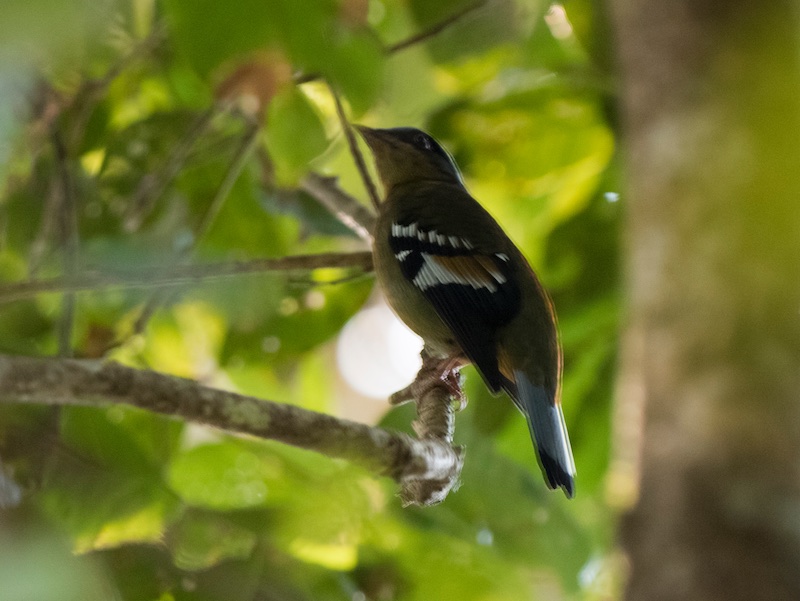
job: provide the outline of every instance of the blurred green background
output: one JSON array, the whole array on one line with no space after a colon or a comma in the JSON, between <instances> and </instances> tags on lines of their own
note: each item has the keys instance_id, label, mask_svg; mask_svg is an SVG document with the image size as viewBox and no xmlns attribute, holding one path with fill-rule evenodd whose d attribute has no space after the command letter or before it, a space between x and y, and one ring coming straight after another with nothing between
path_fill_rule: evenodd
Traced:
<instances>
[{"instance_id":1,"label":"blurred green background","mask_svg":"<svg viewBox=\"0 0 800 601\"><path fill-rule=\"evenodd\" d=\"M467 449L461 488L437 508L401 508L394 485L339 461L270 442L235 437L126 408L0 407L0 598L10 600L415 600L614 599L618 594L621 568L613 547L615 499L605 493L610 451L610 409L619 312L618 233L620 206L607 26L596 2L577 0L554 4L541 0L442 0L163 0L5 0L0 29L0 278L8 282L90 268L165 268L172 264L364 249L368 246L298 187L308 171L337 176L344 190L368 203L342 134L326 79L339 90L352 120L379 127L414 126L426 129L452 151L470 189L527 254L555 301L565 353L563 401L578 468L577 497L572 502L544 487L524 421L507 400L491 398L472 370L466 370L469 407L457 417L456 441ZM67 342L77 357L108 357L132 366L195 378L205 383L410 432L413 407L395 409L356 390L339 372L337 334L358 311L382 303L370 277L337 269L311 273L251 275L162 291L107 289L77 293ZM69 303L56 293L0 305L0 353L50 356L64 344ZM392 46L469 9L441 32L398 50Z\"/></svg>"}]
</instances>

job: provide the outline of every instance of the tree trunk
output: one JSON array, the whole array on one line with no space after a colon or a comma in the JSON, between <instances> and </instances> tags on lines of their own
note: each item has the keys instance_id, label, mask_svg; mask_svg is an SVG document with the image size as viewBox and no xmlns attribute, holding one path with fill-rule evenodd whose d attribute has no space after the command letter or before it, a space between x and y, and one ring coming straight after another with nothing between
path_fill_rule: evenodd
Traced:
<instances>
[{"instance_id":1,"label":"tree trunk","mask_svg":"<svg viewBox=\"0 0 800 601\"><path fill-rule=\"evenodd\" d=\"M623 519L620 537L632 564L626 598L630 601L800 600L800 71L800 7L789 0L612 0L622 82L623 150L627 157L627 255L628 317L620 379L621 403L644 402L639 501Z\"/></svg>"}]
</instances>

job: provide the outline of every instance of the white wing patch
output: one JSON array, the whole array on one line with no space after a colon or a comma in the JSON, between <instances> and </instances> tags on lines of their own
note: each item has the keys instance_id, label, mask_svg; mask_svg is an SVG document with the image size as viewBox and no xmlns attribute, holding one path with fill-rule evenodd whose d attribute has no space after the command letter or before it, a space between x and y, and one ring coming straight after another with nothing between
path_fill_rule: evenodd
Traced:
<instances>
[{"instance_id":1,"label":"white wing patch","mask_svg":"<svg viewBox=\"0 0 800 601\"><path fill-rule=\"evenodd\" d=\"M467 272L461 273L456 273L445 266L432 255L427 253L421 253L423 260L422 265L412 281L414 285L422 291L438 285L457 284L471 287L477 290L485 289L491 293L498 291L498 285L507 282L504 275L496 271L483 271L491 276L492 280L482 278Z\"/></svg>"},{"instance_id":2,"label":"white wing patch","mask_svg":"<svg viewBox=\"0 0 800 601\"><path fill-rule=\"evenodd\" d=\"M470 287L476 290L484 289L492 293L496 292L507 280L488 255L470 256L463 252L473 250L474 246L468 238L442 234L434 229L422 229L415 223L404 225L394 222L391 226L391 237L399 243L391 245L398 249L394 256L401 263L407 263L409 257L417 256L422 258L422 263L413 275L412 282L421 292L438 285L456 284ZM494 258L509 263L509 257L505 253L495 253ZM416 242L403 244L399 240L411 240Z\"/></svg>"},{"instance_id":3,"label":"white wing patch","mask_svg":"<svg viewBox=\"0 0 800 601\"><path fill-rule=\"evenodd\" d=\"M417 223L412 223L408 225L402 225L394 222L391 227L391 235L395 238L415 238L424 243L432 244L444 247L450 246L453 248L464 248L468 250L474 248L472 244L469 240L455 236L449 236L438 233L435 229L427 231L418 228Z\"/></svg>"}]
</instances>

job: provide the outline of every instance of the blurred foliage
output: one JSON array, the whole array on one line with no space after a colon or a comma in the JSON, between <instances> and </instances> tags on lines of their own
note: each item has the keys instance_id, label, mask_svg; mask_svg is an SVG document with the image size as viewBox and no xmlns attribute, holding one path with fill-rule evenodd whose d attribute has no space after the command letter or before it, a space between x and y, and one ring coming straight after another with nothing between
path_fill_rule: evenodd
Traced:
<instances>
[{"instance_id":1,"label":"blurred foliage","mask_svg":"<svg viewBox=\"0 0 800 601\"><path fill-rule=\"evenodd\" d=\"M0 30L0 274L3 282L62 273L69 219L62 196L65 170L76 199L80 267L164 267L186 260L208 261L356 249L359 240L295 185L309 169L336 175L351 194L366 198L340 132L325 78L339 90L353 118L377 126L423 126L448 146L462 167L468 186L522 246L555 299L565 350L564 404L580 476L574 502L544 489L524 422L508 402L490 398L473 371L467 370L469 406L458 418L457 441L468 449L462 487L437 508L400 508L393 484L338 461L270 442L237 438L119 406L106 409L0 407L0 599L252 600L609 599L616 595L617 571L611 547L614 517L604 500L618 316L617 228L619 217L607 32L601 3L573 0L554 7L540 0L431 1L369 0L106 0L99 2L7 1ZM371 295L371 278L350 279L339 273L252 275L161 292L116 289L78 293L71 344L77 356L113 359L323 411L336 412L330 341ZM47 356L57 352L62 295L52 294L0 306L0 351ZM386 49L467 9L466 13L437 34L397 51ZM413 407L388 411L382 425L409 431ZM141 333L134 328L148 302L156 309Z\"/></svg>"}]
</instances>

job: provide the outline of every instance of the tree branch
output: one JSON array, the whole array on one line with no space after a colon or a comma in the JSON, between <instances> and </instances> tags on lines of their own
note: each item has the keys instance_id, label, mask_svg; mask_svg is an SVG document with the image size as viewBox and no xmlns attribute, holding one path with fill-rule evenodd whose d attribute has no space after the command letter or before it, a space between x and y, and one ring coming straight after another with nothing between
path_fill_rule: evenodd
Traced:
<instances>
[{"instance_id":1,"label":"tree branch","mask_svg":"<svg viewBox=\"0 0 800 601\"><path fill-rule=\"evenodd\" d=\"M403 486L402 497L406 504L430 504L439 500L414 495L414 490L426 491L426 482L455 481L461 468L461 451L438 439L430 438L416 440L406 435L341 419L300 408L207 387L191 380L95 360L51 359L17 357L0 355L0 402L70 406L103 406L109 404L125 404L161 414L244 434L270 439L353 462L377 474L391 477Z\"/></svg>"},{"instance_id":2,"label":"tree branch","mask_svg":"<svg viewBox=\"0 0 800 601\"><path fill-rule=\"evenodd\" d=\"M362 154L359 148L346 114L340 96L334 86L329 83L328 88L334 100L337 114L341 128L347 142L350 153L354 160L363 183L367 191L374 209L378 210L381 201L376 187L369 173Z\"/></svg>"},{"instance_id":3,"label":"tree branch","mask_svg":"<svg viewBox=\"0 0 800 601\"><path fill-rule=\"evenodd\" d=\"M104 271L85 271L72 278L64 277L31 280L0 285L0 304L31 298L41 293L72 292L110 288L138 288L167 287L225 277L274 271L310 270L324 268L356 268L367 272L372 270L372 254L368 251L348 253L329 253L287 256L278 258L262 258L245 261L235 261L205 264L176 265L161 273L158 267L146 267L133 270L108 272Z\"/></svg>"},{"instance_id":4,"label":"tree branch","mask_svg":"<svg viewBox=\"0 0 800 601\"><path fill-rule=\"evenodd\" d=\"M336 177L327 177L311 172L303 178L299 186L327 209L342 223L363 239L372 242L372 233L376 217L363 205L336 185Z\"/></svg>"},{"instance_id":5,"label":"tree branch","mask_svg":"<svg viewBox=\"0 0 800 601\"><path fill-rule=\"evenodd\" d=\"M427 29L389 46L386 49L387 54L392 54L427 40L434 37L443 31L474 11L484 6L488 0L479 0L470 4L446 18L433 25Z\"/></svg>"},{"instance_id":6,"label":"tree branch","mask_svg":"<svg viewBox=\"0 0 800 601\"><path fill-rule=\"evenodd\" d=\"M407 484L400 493L404 505L414 504L433 505L442 502L450 492L458 487L461 468L463 460L463 448L452 446L455 424L455 415L456 407L464 407L465 401L460 386L459 376L452 372L442 372L442 360L430 355L426 348L421 353L423 362L418 374L410 386L392 396L390 402L396 405L408 400L415 400L417 409L417 420L412 424L420 440L437 442L454 450L457 460L452 469L444 473L442 477L414 481ZM454 392L460 397L460 404L454 403ZM447 379L455 376L455 381Z\"/></svg>"}]
</instances>

